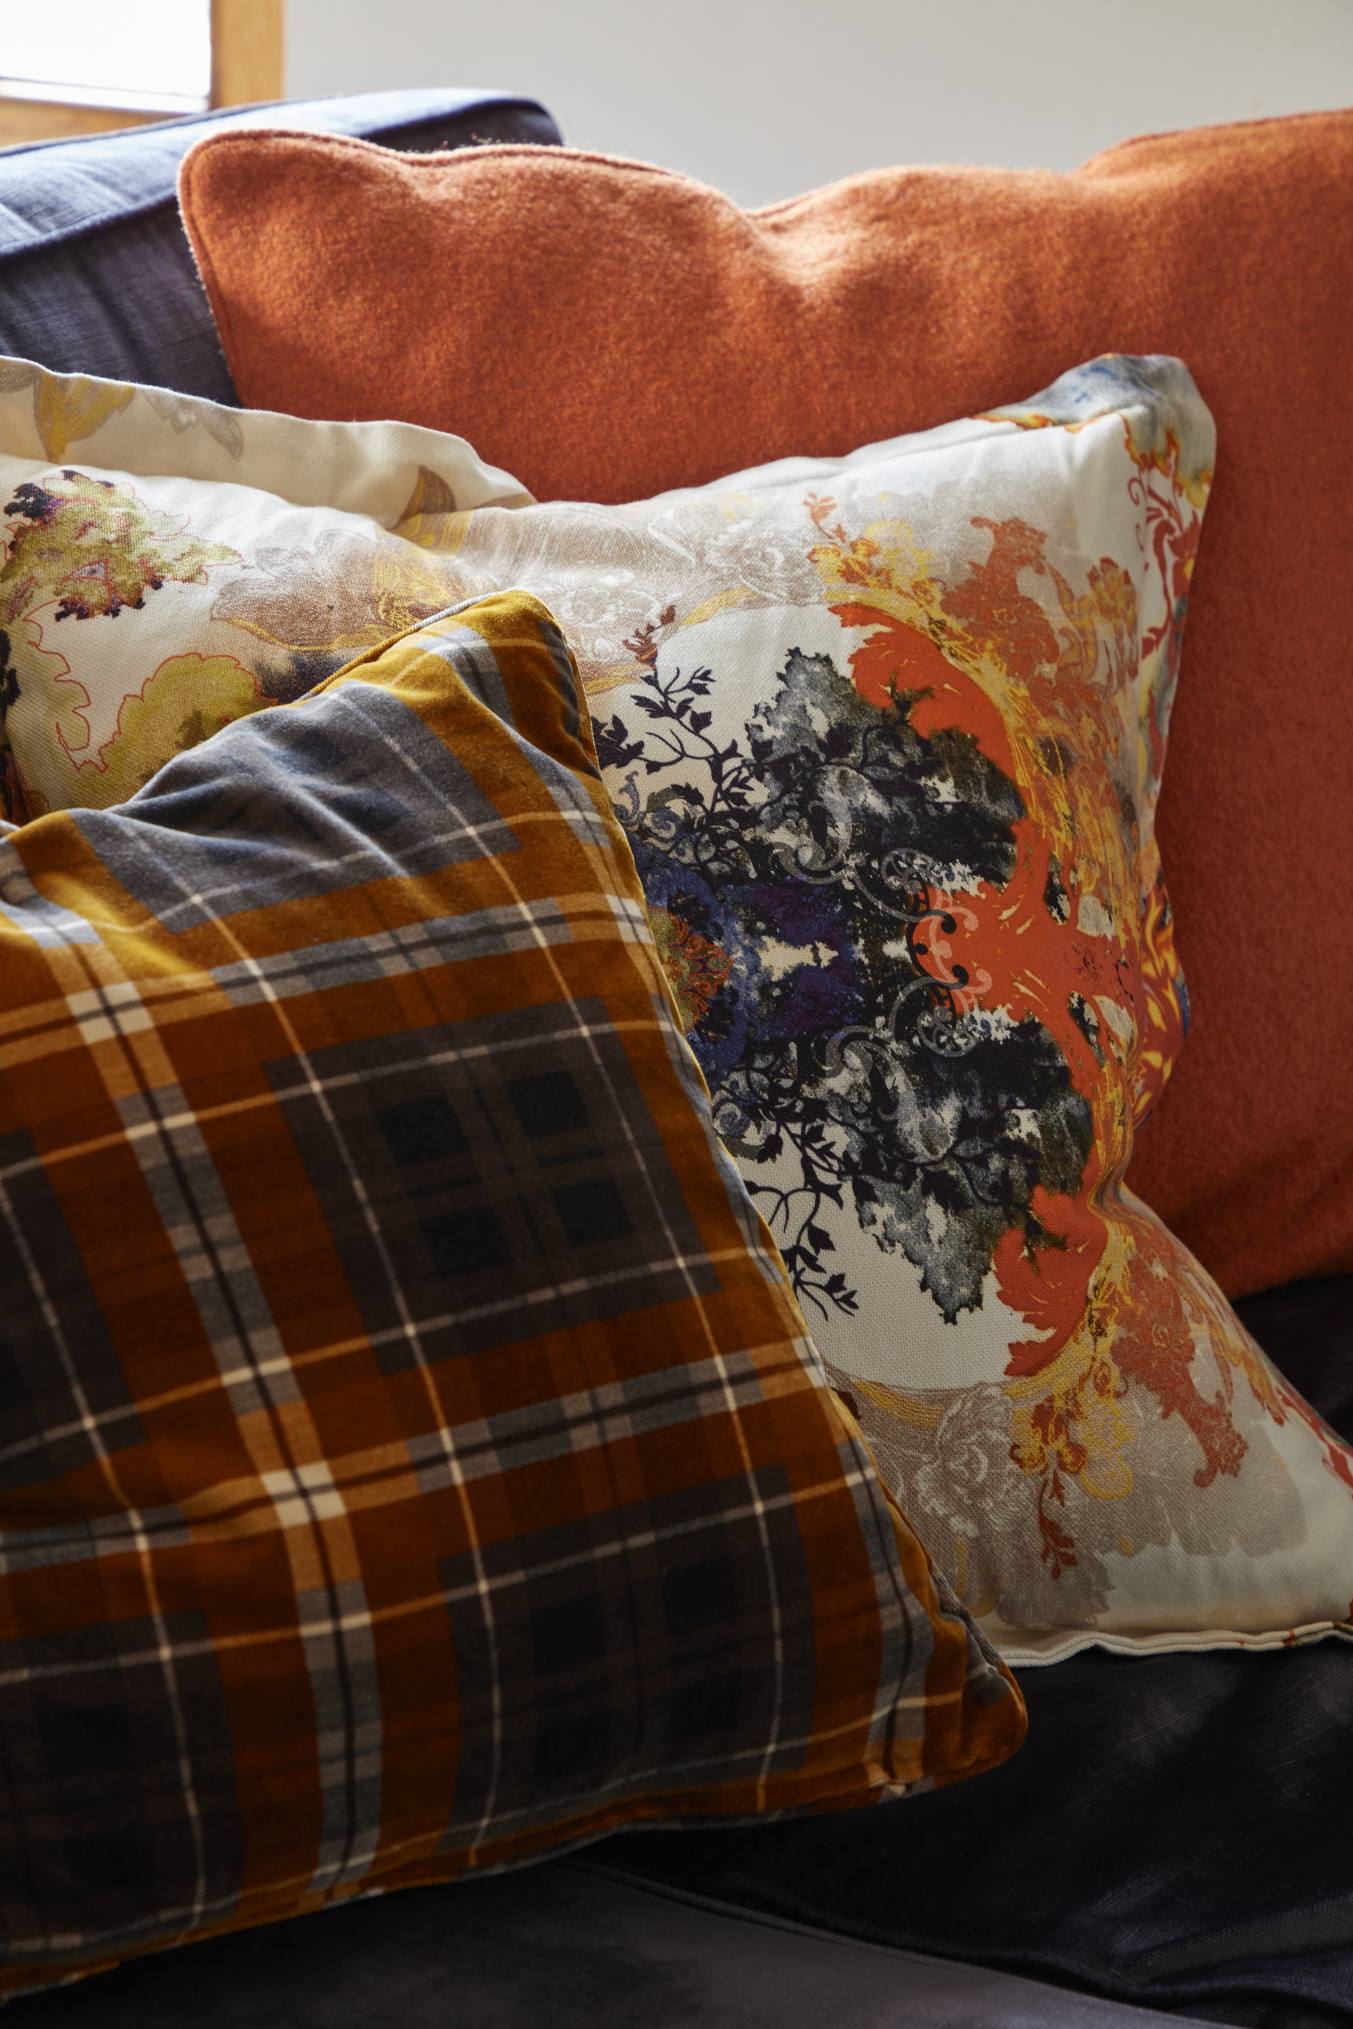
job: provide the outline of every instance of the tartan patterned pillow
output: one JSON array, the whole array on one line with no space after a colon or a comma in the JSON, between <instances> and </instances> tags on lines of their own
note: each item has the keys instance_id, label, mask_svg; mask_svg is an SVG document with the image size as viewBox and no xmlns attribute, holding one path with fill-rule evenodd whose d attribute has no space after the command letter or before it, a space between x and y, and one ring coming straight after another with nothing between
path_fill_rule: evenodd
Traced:
<instances>
[{"instance_id":1,"label":"tartan patterned pillow","mask_svg":"<svg viewBox=\"0 0 1353 2029\"><path fill-rule=\"evenodd\" d=\"M600 784L571 656L543 606L508 593L444 615L356 662L305 701L246 719L175 761L126 806L39 818L0 840L0 1729L7 1807L0 1875L1 1992L102 1967L132 1952L313 1909L342 1897L512 1864L628 1823L860 1804L983 1769L1019 1742L1021 1699L886 1502L857 1429L833 1399L769 1238L713 1133L707 1094L672 1013L629 851Z\"/></svg>"}]
</instances>

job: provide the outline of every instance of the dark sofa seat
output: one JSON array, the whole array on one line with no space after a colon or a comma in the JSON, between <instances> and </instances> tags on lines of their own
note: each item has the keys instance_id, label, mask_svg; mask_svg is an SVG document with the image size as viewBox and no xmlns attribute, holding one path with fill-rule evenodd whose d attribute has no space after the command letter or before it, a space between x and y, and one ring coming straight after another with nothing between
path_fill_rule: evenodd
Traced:
<instances>
[{"instance_id":1,"label":"dark sofa seat","mask_svg":"<svg viewBox=\"0 0 1353 2029\"><path fill-rule=\"evenodd\" d=\"M13 2006L15 2029L397 2029L977 2029L1168 2029L1170 2016L1120 2006L1014 1976L856 1942L637 1881L619 1880L567 1859L497 1879L358 1902L329 1914L197 1947Z\"/></svg>"}]
</instances>

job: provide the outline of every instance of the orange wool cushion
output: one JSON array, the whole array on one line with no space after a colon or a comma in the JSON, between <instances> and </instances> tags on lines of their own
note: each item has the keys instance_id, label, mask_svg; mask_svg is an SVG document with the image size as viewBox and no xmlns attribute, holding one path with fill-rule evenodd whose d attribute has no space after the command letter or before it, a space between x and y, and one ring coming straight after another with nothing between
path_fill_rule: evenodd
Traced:
<instances>
[{"instance_id":1,"label":"orange wool cushion","mask_svg":"<svg viewBox=\"0 0 1353 2029\"><path fill-rule=\"evenodd\" d=\"M1159 830L1196 1017L1193 1037L1162 1106L1143 1132L1129 1180L1235 1295L1300 1275L1353 1269L1353 1084L1338 1071L1353 1004L1348 783L1353 777L1353 578L1345 559L1353 385L1348 369L1347 304L1353 300L1353 111L1187 132L1125 143L1071 175L939 168L874 172L757 213L663 169L566 151L512 146L407 157L362 142L252 130L203 141L182 170L183 212L243 402L314 417L406 419L459 433L542 497L623 501L789 454L830 454L987 408L1105 350L1181 355L1218 420L1221 457L1193 599Z\"/></svg>"}]
</instances>

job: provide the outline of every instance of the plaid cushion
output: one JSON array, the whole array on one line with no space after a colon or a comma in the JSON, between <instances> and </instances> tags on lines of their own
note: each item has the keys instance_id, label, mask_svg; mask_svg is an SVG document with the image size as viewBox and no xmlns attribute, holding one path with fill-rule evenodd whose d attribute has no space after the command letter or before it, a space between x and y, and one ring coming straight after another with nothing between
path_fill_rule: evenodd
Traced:
<instances>
[{"instance_id":1,"label":"plaid cushion","mask_svg":"<svg viewBox=\"0 0 1353 2029\"><path fill-rule=\"evenodd\" d=\"M0 1734L7 1825L0 1851L1 1992L366 1891L507 1865L630 1822L857 1804L977 1770L1008 1754L1023 1728L1020 1699L885 1501L858 1432L831 1395L767 1234L712 1133L706 1091L672 1014L632 862L600 785L570 654L542 606L510 593L446 615L366 656L301 703L248 718L172 764L125 806L44 817L0 840Z\"/></svg>"}]
</instances>

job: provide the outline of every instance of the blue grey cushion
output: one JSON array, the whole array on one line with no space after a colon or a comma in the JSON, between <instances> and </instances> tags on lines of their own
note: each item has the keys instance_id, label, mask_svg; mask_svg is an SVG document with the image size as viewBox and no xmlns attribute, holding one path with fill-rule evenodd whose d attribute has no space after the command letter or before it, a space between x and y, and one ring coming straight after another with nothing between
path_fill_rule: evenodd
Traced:
<instances>
[{"instance_id":1,"label":"blue grey cushion","mask_svg":"<svg viewBox=\"0 0 1353 2029\"><path fill-rule=\"evenodd\" d=\"M362 137L406 151L448 149L483 140L558 143L560 136L548 112L530 99L499 93L444 89L379 93L222 112L118 133L0 150L0 350L64 371L149 383L234 404L237 398L176 208L176 177L181 158L203 134L235 125L278 125Z\"/></svg>"}]
</instances>

